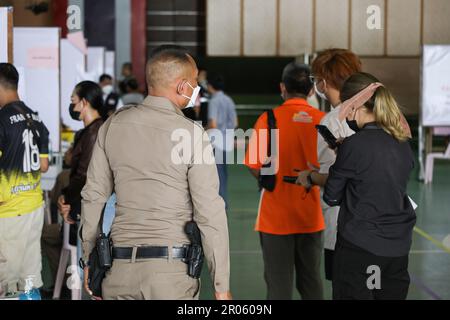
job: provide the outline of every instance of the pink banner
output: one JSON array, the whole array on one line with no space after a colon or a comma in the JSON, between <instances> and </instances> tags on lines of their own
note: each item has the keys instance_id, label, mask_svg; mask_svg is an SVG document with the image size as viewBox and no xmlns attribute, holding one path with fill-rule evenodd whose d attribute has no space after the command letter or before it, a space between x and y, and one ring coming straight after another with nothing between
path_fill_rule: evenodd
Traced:
<instances>
[{"instance_id":1,"label":"pink banner","mask_svg":"<svg viewBox=\"0 0 450 320\"><path fill-rule=\"evenodd\" d=\"M57 69L59 68L59 53L58 48L54 47L50 47L46 48L32 48L28 50L27 55L27 67L30 68Z\"/></svg>"}]
</instances>

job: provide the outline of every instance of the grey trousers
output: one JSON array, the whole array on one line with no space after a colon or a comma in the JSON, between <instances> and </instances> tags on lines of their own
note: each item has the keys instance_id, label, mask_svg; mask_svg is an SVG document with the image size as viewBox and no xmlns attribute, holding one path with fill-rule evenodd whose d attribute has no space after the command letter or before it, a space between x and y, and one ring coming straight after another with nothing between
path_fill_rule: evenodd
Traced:
<instances>
[{"instance_id":1,"label":"grey trousers","mask_svg":"<svg viewBox=\"0 0 450 320\"><path fill-rule=\"evenodd\" d=\"M303 300L324 300L323 289L320 269L323 250L323 232L308 234L299 234L282 236L260 233L260 238L264 262L264 274L268 292L267 297L268 300L293 300L294 272L296 287Z\"/></svg>"}]
</instances>

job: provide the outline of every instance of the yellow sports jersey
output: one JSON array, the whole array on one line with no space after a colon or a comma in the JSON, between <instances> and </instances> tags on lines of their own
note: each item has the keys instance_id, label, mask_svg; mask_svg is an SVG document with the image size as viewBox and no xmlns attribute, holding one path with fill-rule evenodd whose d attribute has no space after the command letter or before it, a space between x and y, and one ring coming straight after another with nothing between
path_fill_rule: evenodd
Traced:
<instances>
[{"instance_id":1,"label":"yellow sports jersey","mask_svg":"<svg viewBox=\"0 0 450 320\"><path fill-rule=\"evenodd\" d=\"M41 158L48 156L48 152L49 132L38 116L21 102L17 101L7 105L0 109L0 218L6 218L29 214L36 210L43 205L43 199L41 187L41 181L40 164Z\"/></svg>"}]
</instances>

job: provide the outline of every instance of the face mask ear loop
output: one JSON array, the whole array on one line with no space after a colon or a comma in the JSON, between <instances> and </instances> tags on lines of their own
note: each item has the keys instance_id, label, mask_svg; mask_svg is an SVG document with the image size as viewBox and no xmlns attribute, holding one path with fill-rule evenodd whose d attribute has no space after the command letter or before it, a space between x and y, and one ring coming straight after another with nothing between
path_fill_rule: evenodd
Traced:
<instances>
[{"instance_id":1,"label":"face mask ear loop","mask_svg":"<svg viewBox=\"0 0 450 320\"><path fill-rule=\"evenodd\" d=\"M181 82L178 87L178 94L183 97L189 100L191 100L191 97L189 97L181 93L182 91L183 84ZM195 87L194 89L191 84L187 81L186 80L186 84L190 86L193 90L194 91L195 91Z\"/></svg>"}]
</instances>

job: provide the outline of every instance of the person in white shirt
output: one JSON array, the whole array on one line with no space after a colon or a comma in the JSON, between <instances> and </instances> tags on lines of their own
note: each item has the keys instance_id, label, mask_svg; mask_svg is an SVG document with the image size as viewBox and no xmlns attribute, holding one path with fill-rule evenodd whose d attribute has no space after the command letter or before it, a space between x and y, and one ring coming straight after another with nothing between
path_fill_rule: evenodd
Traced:
<instances>
[{"instance_id":1,"label":"person in white shirt","mask_svg":"<svg viewBox=\"0 0 450 320\"><path fill-rule=\"evenodd\" d=\"M313 74L312 77L316 93L322 100L327 100L331 105L332 110L322 119L321 124L327 127L337 139L343 139L352 135L355 133L348 125L345 119L340 119L340 90L347 79L352 75L356 73L361 72L362 64L358 56L349 50L341 49L331 49L321 52L313 62L312 67ZM300 173L297 183L306 186L312 181L314 185L325 186L328 176L329 170L336 160L336 153L330 148L321 135L318 135L318 157L320 168L314 168ZM327 280L332 281L333 258L337 237L337 220L340 207L330 207L322 200L322 208L326 224L325 237L325 272Z\"/></svg>"}]
</instances>

